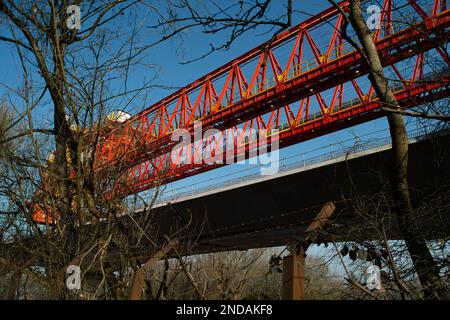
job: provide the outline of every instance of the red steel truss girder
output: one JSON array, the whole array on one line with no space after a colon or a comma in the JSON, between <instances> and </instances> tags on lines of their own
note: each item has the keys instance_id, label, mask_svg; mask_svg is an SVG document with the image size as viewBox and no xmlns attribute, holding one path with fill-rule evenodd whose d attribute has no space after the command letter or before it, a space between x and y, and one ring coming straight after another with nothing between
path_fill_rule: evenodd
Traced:
<instances>
[{"instance_id":1,"label":"red steel truss girder","mask_svg":"<svg viewBox=\"0 0 450 320\"><path fill-rule=\"evenodd\" d=\"M276 109L282 106L322 91L365 74L367 69L358 53L352 52L332 61L321 64L316 68L287 81L278 83L275 87L240 101L226 108L206 116L201 120L203 129L215 128L222 130ZM418 25L408 28L393 35L379 40L377 44L384 65L390 65L424 51L437 46L440 41L446 41L448 37L450 21L450 11L446 10L440 14L428 18ZM166 124L166 129L162 130L163 123L158 130L165 135L129 152L125 155L121 155L122 162L120 167L125 168L169 152L176 143L169 140L171 135L167 132L170 123ZM184 127L193 133L193 120ZM141 119L149 113L147 111L132 119ZM108 163L103 165L110 168L114 161L109 159ZM329 17L333 9L322 16ZM140 137L138 142L144 143ZM175 99L176 94L169 99ZM152 106L151 110L158 109ZM134 120L127 123L132 124Z\"/></svg>"},{"instance_id":2,"label":"red steel truss girder","mask_svg":"<svg viewBox=\"0 0 450 320\"><path fill-rule=\"evenodd\" d=\"M128 122L134 121L148 114L164 105L176 100L187 91L191 90L206 82L207 80L227 74L234 66L243 64L251 60L261 54L262 51L266 49L267 43L265 43L258 46L246 53L211 72L161 100L149 108L133 116ZM335 7L331 7L322 12L293 27L290 29L277 35L271 42L271 47L275 47L291 39L297 35L301 29L310 29L338 14L340 12ZM345 10L350 3L346 0L339 3L339 6Z\"/></svg>"},{"instance_id":3,"label":"red steel truss girder","mask_svg":"<svg viewBox=\"0 0 450 320\"><path fill-rule=\"evenodd\" d=\"M372 100L367 100L353 107L341 110L332 114L328 117L322 117L316 120L310 121L304 125L296 127L286 131L281 132L274 138L279 140L279 147L281 148L317 137L375 119L386 115L380 110L381 104L375 96ZM149 176L149 171L142 166L135 168L134 175L136 174L136 170L140 170L137 178L129 175L124 175L115 184L115 195L124 196L146 190L157 185L168 183L201 173L215 169L225 165L224 163L209 164L200 164L188 164L179 166L158 175ZM403 108L410 108L425 103L441 99L450 95L450 76L446 76L431 82L423 82L399 91L395 93L396 97ZM245 148L246 159L250 152L248 144ZM241 155L234 153L234 159ZM227 156L224 152L223 159ZM271 142L270 136L267 142Z\"/></svg>"}]
</instances>

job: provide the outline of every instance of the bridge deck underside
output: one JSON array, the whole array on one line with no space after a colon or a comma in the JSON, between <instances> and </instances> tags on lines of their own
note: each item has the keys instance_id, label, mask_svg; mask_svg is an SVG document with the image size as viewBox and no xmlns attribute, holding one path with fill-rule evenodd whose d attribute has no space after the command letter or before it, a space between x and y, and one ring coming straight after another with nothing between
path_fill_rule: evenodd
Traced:
<instances>
[{"instance_id":1,"label":"bridge deck underside","mask_svg":"<svg viewBox=\"0 0 450 320\"><path fill-rule=\"evenodd\" d=\"M370 204L369 214L385 214L387 235L391 240L400 238L395 215L387 214L389 206L387 202L381 199L381 194L389 191L388 180L390 149L374 153L370 153L354 158L256 183L198 197L156 208L160 234L170 234L176 224L181 224L179 216L187 218L187 212L191 212L192 216L188 254L285 245L295 239L302 239L305 230L319 211L322 205L330 201L336 204L336 210L328 224L324 237L337 240L364 239L380 239L376 233L354 209L351 200L364 199L363 203ZM450 179L450 142L449 135L437 137L410 144L409 169L409 180L414 207L422 208L420 212L427 213L421 222L422 227L429 238L441 238L442 234L449 234L450 228L449 201ZM446 206L444 217L430 206L440 197L440 207Z\"/></svg>"}]
</instances>

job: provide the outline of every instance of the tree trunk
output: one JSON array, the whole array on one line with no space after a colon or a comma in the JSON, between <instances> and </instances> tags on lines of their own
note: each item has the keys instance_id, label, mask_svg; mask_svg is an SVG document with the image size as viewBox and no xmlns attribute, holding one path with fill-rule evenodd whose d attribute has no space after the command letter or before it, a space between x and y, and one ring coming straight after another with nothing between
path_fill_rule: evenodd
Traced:
<instances>
[{"instance_id":1,"label":"tree trunk","mask_svg":"<svg viewBox=\"0 0 450 320\"><path fill-rule=\"evenodd\" d=\"M408 158L408 140L402 115L389 112L387 116L392 140L392 154L390 166L390 183L392 188L394 204L394 211L397 215L401 231L416 271L423 288L424 298L429 299L435 299L441 297L443 293L442 286L439 276L439 271L427 246L425 238L419 226L417 217L411 203L407 180ZM370 69L369 78L381 102L386 106L393 109L399 109L399 104L388 84L372 35L365 22L362 13L361 0L350 0L350 21L362 45L362 49L366 56L366 61Z\"/></svg>"},{"instance_id":2,"label":"tree trunk","mask_svg":"<svg viewBox=\"0 0 450 320\"><path fill-rule=\"evenodd\" d=\"M11 275L10 284L7 296L8 301L9 300L13 300L17 299L18 295L18 291L22 274L19 269Z\"/></svg>"}]
</instances>

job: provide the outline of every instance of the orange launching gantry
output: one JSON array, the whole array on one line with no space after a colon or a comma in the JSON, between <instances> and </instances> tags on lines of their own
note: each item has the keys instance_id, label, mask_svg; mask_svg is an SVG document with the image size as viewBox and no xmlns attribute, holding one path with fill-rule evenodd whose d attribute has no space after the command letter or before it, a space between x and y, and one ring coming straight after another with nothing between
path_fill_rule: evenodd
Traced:
<instances>
[{"instance_id":1,"label":"orange launching gantry","mask_svg":"<svg viewBox=\"0 0 450 320\"><path fill-rule=\"evenodd\" d=\"M349 1L339 3L342 11L332 7L277 35L274 39L255 48L186 86L132 117L121 112L112 115L107 125L99 132L93 160L95 174L104 192L113 197L122 198L162 184L175 181L214 169L226 164L210 164L193 161L208 145L208 141L201 138L189 148L189 153L178 156L188 157L188 161L175 161L172 152L178 141L171 140L173 131L184 129L194 141L194 126L200 122L203 132L209 129L216 129L222 132L222 138L227 129L266 129L268 145L276 138L281 148L385 116L373 87L360 83L369 71L360 53L347 43L340 33L346 22L343 16L349 9ZM402 108L409 108L450 96L450 59L442 49L450 39L450 12L446 0L380 0L381 27L372 33L382 63L389 75L396 97ZM36 218L46 223L45 205L36 206ZM431 57L434 62L433 73L428 75L427 61ZM245 157L250 157L250 148L261 148L257 146L247 146ZM235 147L235 158L239 149Z\"/></svg>"},{"instance_id":2,"label":"orange launching gantry","mask_svg":"<svg viewBox=\"0 0 450 320\"><path fill-rule=\"evenodd\" d=\"M55 175L55 154L53 151L48 157L45 168L42 170L40 187L36 191L27 203L32 212L32 220L40 224L53 224L59 219L60 215L54 204L59 197L58 180ZM80 156L83 164L92 159L91 156L93 149L99 149L104 153L109 150L114 150L115 154L121 152L126 153L126 148L135 137L131 137L127 132L121 135L122 139L116 140L115 141L102 139L102 136L106 134L110 131L120 129L123 122L130 118L130 115L122 111L113 111L107 116L105 124L100 127L100 131L93 131L86 135L88 143L86 145ZM69 149L66 155L69 172L70 170L69 178L75 180L76 176L76 172L71 160L72 159ZM100 163L104 163L111 159L99 157L94 164L94 171L96 166ZM99 136L96 148L94 144L97 136ZM78 131L78 128L71 126L71 130ZM72 208L76 208L76 201L73 201Z\"/></svg>"}]
</instances>

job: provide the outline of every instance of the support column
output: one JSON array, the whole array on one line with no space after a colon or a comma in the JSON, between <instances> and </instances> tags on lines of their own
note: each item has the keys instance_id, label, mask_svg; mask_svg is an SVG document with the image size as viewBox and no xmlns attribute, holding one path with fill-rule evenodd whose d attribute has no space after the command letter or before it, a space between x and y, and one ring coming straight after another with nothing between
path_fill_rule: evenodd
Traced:
<instances>
[{"instance_id":1,"label":"support column","mask_svg":"<svg viewBox=\"0 0 450 320\"><path fill-rule=\"evenodd\" d=\"M282 290L282 300L305 300L305 253L311 242L308 238L315 230L323 228L327 221L334 211L335 207L333 203L329 202L324 205L320 211L307 228L304 234L304 239L302 243L297 243L297 249L290 255L283 258Z\"/></svg>"},{"instance_id":2,"label":"support column","mask_svg":"<svg viewBox=\"0 0 450 320\"><path fill-rule=\"evenodd\" d=\"M302 247L296 254L292 254L283 258L283 270L282 279L283 277L282 298L284 300L304 300L305 296L305 263L304 250Z\"/></svg>"},{"instance_id":3,"label":"support column","mask_svg":"<svg viewBox=\"0 0 450 320\"><path fill-rule=\"evenodd\" d=\"M140 300L142 295L142 291L145 281L145 275L148 270L157 262L163 258L174 248L178 245L178 240L173 240L167 244L153 256L141 267L137 270L134 276L133 283L130 294L129 299L132 300Z\"/></svg>"}]
</instances>

